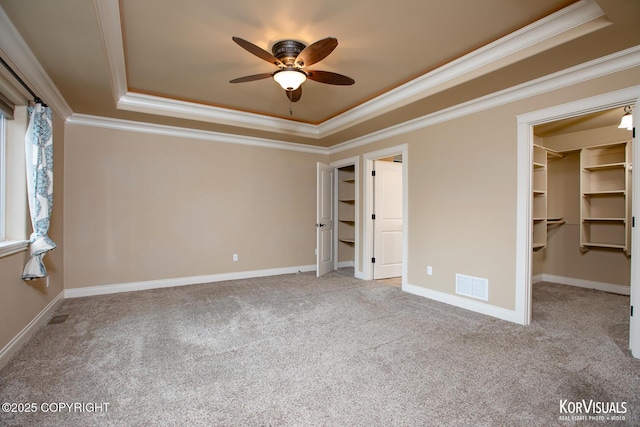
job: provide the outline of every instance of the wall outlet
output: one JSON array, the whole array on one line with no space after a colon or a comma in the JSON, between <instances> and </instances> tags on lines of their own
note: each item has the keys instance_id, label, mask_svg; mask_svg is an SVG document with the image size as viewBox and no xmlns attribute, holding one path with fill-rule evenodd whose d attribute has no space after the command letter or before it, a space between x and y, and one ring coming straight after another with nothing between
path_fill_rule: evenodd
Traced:
<instances>
[{"instance_id":1,"label":"wall outlet","mask_svg":"<svg viewBox=\"0 0 640 427\"><path fill-rule=\"evenodd\" d=\"M239 254L233 254L233 261L236 262L239 260L238 255Z\"/></svg>"},{"instance_id":2,"label":"wall outlet","mask_svg":"<svg viewBox=\"0 0 640 427\"><path fill-rule=\"evenodd\" d=\"M429 276L433 275L433 273L432 266L427 266L427 275L431 275Z\"/></svg>"}]
</instances>

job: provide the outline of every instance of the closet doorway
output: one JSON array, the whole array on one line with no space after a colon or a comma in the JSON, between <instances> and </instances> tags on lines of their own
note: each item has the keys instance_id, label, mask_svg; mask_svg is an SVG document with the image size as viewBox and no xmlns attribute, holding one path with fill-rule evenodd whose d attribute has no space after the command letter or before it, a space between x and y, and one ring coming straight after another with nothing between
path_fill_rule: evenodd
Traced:
<instances>
[{"instance_id":1,"label":"closet doorway","mask_svg":"<svg viewBox=\"0 0 640 427\"><path fill-rule=\"evenodd\" d=\"M542 193L535 180L532 163L540 163L534 152L537 144L534 135L534 128L541 125L566 119L585 117L594 113L626 106L636 106L640 98L640 85L536 111L517 116L518 128L518 205L516 270L517 274L515 320L519 323L526 325L531 322L533 257L533 248L540 245L535 232L535 223L541 219L535 217L540 211L533 212L535 193ZM634 306L640 306L640 270L629 257L631 267L629 285L631 314ZM640 316L630 316L629 347L634 357L640 358ZM640 178L639 174L630 174L631 191L629 191L632 205L631 211L636 217L639 210ZM597 240L581 231L582 236L579 245L588 252L595 249L593 243L609 233L597 232ZM637 227L632 227L630 235L630 249L640 247L640 234ZM628 155L632 163L638 164L640 160L640 151L631 149ZM587 193L601 191L581 188L578 199ZM605 220L601 211L590 219ZM544 211L545 219L560 220L556 225L560 226L561 219L548 216ZM631 135L632 145L638 145L634 131ZM635 127L637 123L637 116L633 122ZM616 156L621 156L619 148ZM618 159L611 163L621 163ZM580 225L582 231L583 218ZM629 252L633 257L633 249ZM597 160L594 165L599 165Z\"/></svg>"},{"instance_id":2,"label":"closet doorway","mask_svg":"<svg viewBox=\"0 0 640 427\"><path fill-rule=\"evenodd\" d=\"M622 106L580 116L534 126L532 214L533 241L532 268L533 284L542 281L589 288L630 296L631 252L631 195L632 131L618 126L625 112Z\"/></svg>"},{"instance_id":3,"label":"closet doorway","mask_svg":"<svg viewBox=\"0 0 640 427\"><path fill-rule=\"evenodd\" d=\"M360 263L358 258L360 242L359 214L360 210L359 157L351 157L330 164L334 167L335 183L335 192L334 214L335 222L334 229L336 230L334 242L335 264L333 269L340 269L344 271L353 270L356 277Z\"/></svg>"}]
</instances>

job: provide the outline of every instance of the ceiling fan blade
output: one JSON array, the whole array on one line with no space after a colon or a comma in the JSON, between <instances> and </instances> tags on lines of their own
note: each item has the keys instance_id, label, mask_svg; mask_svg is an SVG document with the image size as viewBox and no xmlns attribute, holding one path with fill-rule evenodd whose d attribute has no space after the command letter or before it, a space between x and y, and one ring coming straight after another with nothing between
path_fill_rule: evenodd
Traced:
<instances>
[{"instance_id":1,"label":"ceiling fan blade","mask_svg":"<svg viewBox=\"0 0 640 427\"><path fill-rule=\"evenodd\" d=\"M302 86L299 86L297 89L292 91L288 90L285 91L287 96L291 102L296 102L300 100L302 93Z\"/></svg>"},{"instance_id":2,"label":"ceiling fan blade","mask_svg":"<svg viewBox=\"0 0 640 427\"><path fill-rule=\"evenodd\" d=\"M241 38L233 36L232 40L240 46L249 52L262 59L268 62L277 66L284 66L275 56L263 49Z\"/></svg>"},{"instance_id":3,"label":"ceiling fan blade","mask_svg":"<svg viewBox=\"0 0 640 427\"><path fill-rule=\"evenodd\" d=\"M238 78L231 80L230 83L240 83L247 82L264 79L267 78L272 77L272 73L260 73L262 74L251 75Z\"/></svg>"},{"instance_id":4,"label":"ceiling fan blade","mask_svg":"<svg viewBox=\"0 0 640 427\"><path fill-rule=\"evenodd\" d=\"M318 41L308 46L300 52L295 61L295 63L301 67L309 66L320 61L326 57L335 49L338 44L338 42L336 38L329 37Z\"/></svg>"},{"instance_id":5,"label":"ceiling fan blade","mask_svg":"<svg viewBox=\"0 0 640 427\"><path fill-rule=\"evenodd\" d=\"M307 78L318 82L327 84L336 85L351 85L355 83L355 80L347 76L336 73L324 71L316 71L306 70Z\"/></svg>"}]
</instances>

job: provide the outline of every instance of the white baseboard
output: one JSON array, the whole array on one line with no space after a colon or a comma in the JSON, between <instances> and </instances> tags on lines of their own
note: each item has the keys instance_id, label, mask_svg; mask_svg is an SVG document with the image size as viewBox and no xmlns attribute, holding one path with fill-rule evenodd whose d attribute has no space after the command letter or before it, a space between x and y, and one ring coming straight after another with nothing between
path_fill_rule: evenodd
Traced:
<instances>
[{"instance_id":1,"label":"white baseboard","mask_svg":"<svg viewBox=\"0 0 640 427\"><path fill-rule=\"evenodd\" d=\"M83 288L77 288L65 289L64 294L64 298L73 298L145 290L198 284L241 279L253 278L312 271L316 271L316 265L311 265L246 271L187 277L127 283L95 286Z\"/></svg>"},{"instance_id":2,"label":"white baseboard","mask_svg":"<svg viewBox=\"0 0 640 427\"><path fill-rule=\"evenodd\" d=\"M429 289L409 284L402 284L402 290L407 292L468 310L493 317L504 320L517 323L515 310L510 310L490 305L486 303L471 300L466 298Z\"/></svg>"},{"instance_id":3,"label":"white baseboard","mask_svg":"<svg viewBox=\"0 0 640 427\"><path fill-rule=\"evenodd\" d=\"M532 276L532 283L548 282L598 290L613 293L624 295L630 295L630 286L593 281L567 277L545 274Z\"/></svg>"},{"instance_id":4,"label":"white baseboard","mask_svg":"<svg viewBox=\"0 0 640 427\"><path fill-rule=\"evenodd\" d=\"M353 261L340 261L342 262L338 262L338 268L346 268L355 267L355 262Z\"/></svg>"},{"instance_id":5,"label":"white baseboard","mask_svg":"<svg viewBox=\"0 0 640 427\"><path fill-rule=\"evenodd\" d=\"M11 358L23 345L27 343L38 329L51 318L64 299L64 293L61 291L45 308L22 329L19 333L0 350L0 369L5 366Z\"/></svg>"}]
</instances>

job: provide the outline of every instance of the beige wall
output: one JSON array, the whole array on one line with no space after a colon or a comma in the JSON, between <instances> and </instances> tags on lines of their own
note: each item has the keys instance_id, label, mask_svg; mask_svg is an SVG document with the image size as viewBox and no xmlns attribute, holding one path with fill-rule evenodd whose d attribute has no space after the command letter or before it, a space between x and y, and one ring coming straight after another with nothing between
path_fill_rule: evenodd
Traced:
<instances>
[{"instance_id":1,"label":"beige wall","mask_svg":"<svg viewBox=\"0 0 640 427\"><path fill-rule=\"evenodd\" d=\"M450 294L455 294L455 274L460 273L490 279L490 304L513 310L515 297L515 258L516 134L514 112L511 107L502 107L443 123L333 156L332 161L406 143L408 144L408 157L405 162L408 168L408 283L414 285ZM426 265L433 266L433 276L426 276Z\"/></svg>"},{"instance_id":2,"label":"beige wall","mask_svg":"<svg viewBox=\"0 0 640 427\"><path fill-rule=\"evenodd\" d=\"M21 277L23 268L29 256L27 251L0 258L0 350L19 334L50 303L63 291L64 278L63 273L64 242L63 237L63 220L64 196L63 192L64 180L64 123L54 114L54 202L49 235L59 247L45 255L44 261L50 275L48 280L41 280L23 281ZM18 187L21 183L13 182Z\"/></svg>"},{"instance_id":3,"label":"beige wall","mask_svg":"<svg viewBox=\"0 0 640 427\"><path fill-rule=\"evenodd\" d=\"M515 309L516 199L517 170L516 165L516 116L538 110L636 85L640 76L640 69L635 68L547 93L384 140L333 155L331 161L359 155L362 162L362 154L408 142L408 187L409 191L407 277L408 284L455 295L455 273L489 279L489 304L511 310ZM426 276L426 265L433 266L433 276ZM361 167L361 180L365 171Z\"/></svg>"},{"instance_id":4,"label":"beige wall","mask_svg":"<svg viewBox=\"0 0 640 427\"><path fill-rule=\"evenodd\" d=\"M538 252L534 258L534 274L547 274L570 278L601 282L626 286L630 285L631 258L620 250L593 249L586 252L580 251L580 151L566 152L566 159L550 158L548 164L548 217L564 217L566 224L549 228L547 248ZM631 131L621 130L616 127L607 127L544 138L542 145L558 150L573 150L586 147L631 139Z\"/></svg>"},{"instance_id":5,"label":"beige wall","mask_svg":"<svg viewBox=\"0 0 640 427\"><path fill-rule=\"evenodd\" d=\"M328 156L298 152L75 125L67 125L65 208L65 287L69 289L101 285L116 284L315 264L316 161L328 161ZM239 254L239 262L232 262L233 253Z\"/></svg>"},{"instance_id":6,"label":"beige wall","mask_svg":"<svg viewBox=\"0 0 640 427\"><path fill-rule=\"evenodd\" d=\"M513 310L515 297L515 231L516 157L515 130L511 108L502 107L431 127L416 133L409 140L409 248L408 283L455 295L455 277L457 273L489 279L489 304ZM426 276L426 265L433 266L433 276ZM512 126L504 126L511 121Z\"/></svg>"},{"instance_id":7,"label":"beige wall","mask_svg":"<svg viewBox=\"0 0 640 427\"><path fill-rule=\"evenodd\" d=\"M514 112L510 107L501 107L423 129L333 156L332 161L406 143L408 147L407 165L408 169L408 283L414 285L450 294L455 294L455 274L460 273L490 279L490 304L513 310L515 295L515 252L516 140ZM426 276L426 265L433 266L433 276ZM363 167L360 179L365 179Z\"/></svg>"}]
</instances>

